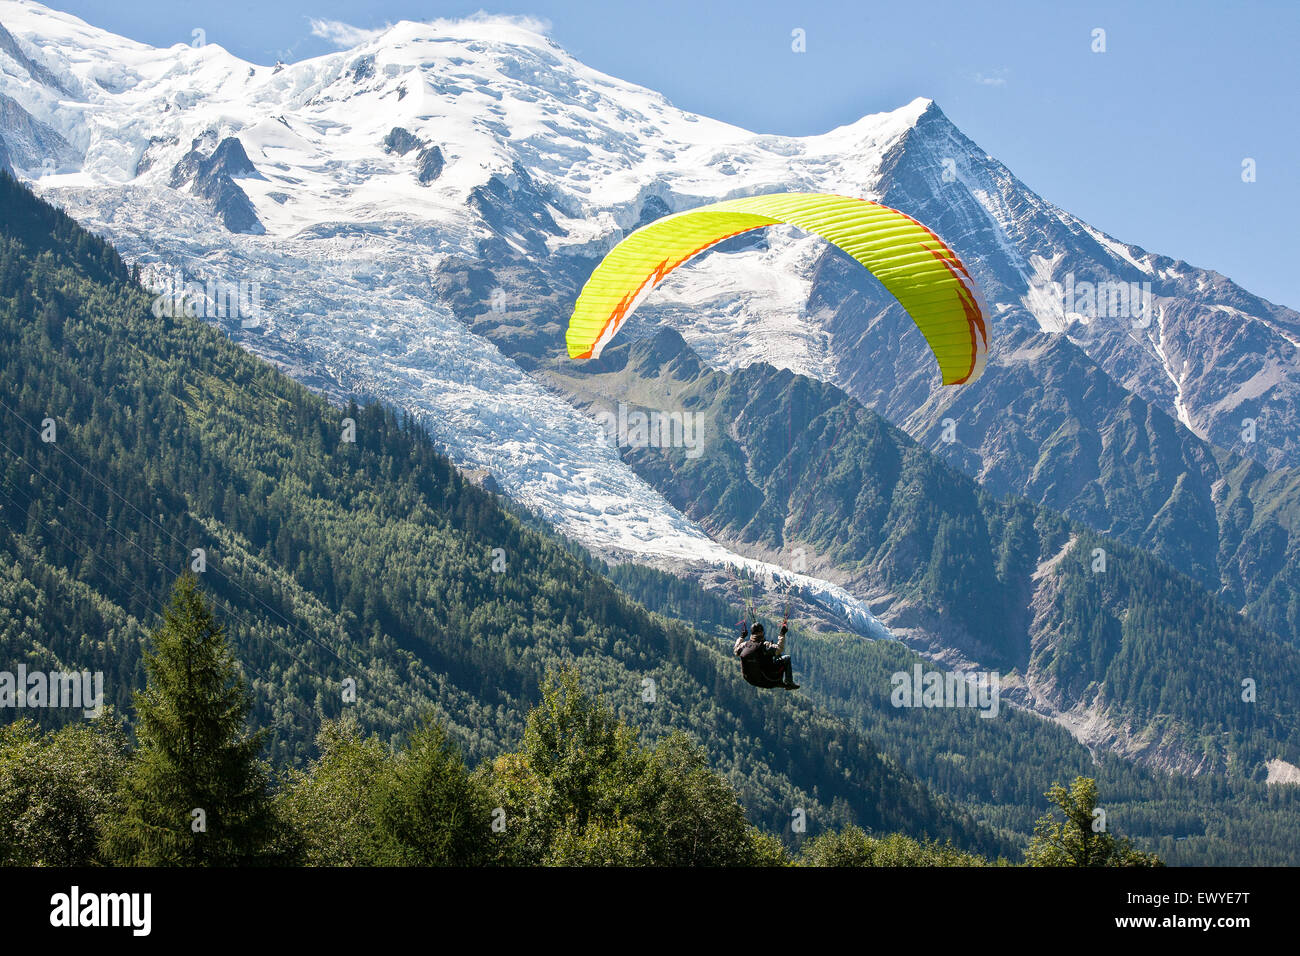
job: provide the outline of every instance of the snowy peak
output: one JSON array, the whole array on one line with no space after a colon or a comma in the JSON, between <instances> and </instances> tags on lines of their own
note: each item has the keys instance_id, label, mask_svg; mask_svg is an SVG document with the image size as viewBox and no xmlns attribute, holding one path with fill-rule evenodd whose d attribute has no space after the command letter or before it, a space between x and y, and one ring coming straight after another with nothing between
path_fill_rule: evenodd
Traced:
<instances>
[{"instance_id":1,"label":"snowy peak","mask_svg":"<svg viewBox=\"0 0 1300 956\"><path fill-rule=\"evenodd\" d=\"M763 136L676 109L658 93L609 77L574 60L528 21L484 17L427 23L399 22L347 51L275 68L254 66L211 44L158 49L125 40L24 0L0 2L0 20L15 28L38 59L48 58L44 79L79 90L84 109L67 110L64 95L13 60L14 97L33 117L54 127L84 154L80 172L101 181L125 182L140 176L165 176L196 138L238 136L256 164L283 168L295 187L288 195L310 193L314 206L327 208L362 191L372 205L384 190L368 188L379 174L402 175L399 168L384 169L382 144L395 127L406 130L429 148L416 177L424 186L436 178L445 188L437 195L414 196L401 189L389 209L426 217L445 215L491 179L523 164L541 184L555 187L555 199L575 224L571 239L583 246L595 233L634 226L652 196L672 210L712 199L779 189L824 188L864 195L872 190L876 158L932 105L925 99L811 138ZM310 174L336 162L363 170L343 197L334 184L315 192ZM293 217L268 216L255 192L250 197L271 230L294 226ZM582 221L604 212L613 216L584 231ZM337 215L353 213L346 202Z\"/></svg>"},{"instance_id":2,"label":"snowy peak","mask_svg":"<svg viewBox=\"0 0 1300 956\"><path fill-rule=\"evenodd\" d=\"M546 34L543 22L524 16L481 13L463 18L440 18L427 21L400 20L390 26L374 31L372 39L356 47L353 52L372 52L385 48L400 48L414 44L434 42L448 42L456 44L476 44L483 48L533 49L578 64Z\"/></svg>"}]
</instances>

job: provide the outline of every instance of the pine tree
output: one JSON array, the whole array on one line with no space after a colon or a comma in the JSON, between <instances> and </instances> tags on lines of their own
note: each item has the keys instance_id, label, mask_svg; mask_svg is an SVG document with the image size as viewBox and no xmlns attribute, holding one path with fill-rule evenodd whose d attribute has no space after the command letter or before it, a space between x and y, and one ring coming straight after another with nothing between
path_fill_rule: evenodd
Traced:
<instances>
[{"instance_id":1,"label":"pine tree","mask_svg":"<svg viewBox=\"0 0 1300 956\"><path fill-rule=\"evenodd\" d=\"M491 835L491 809L487 793L478 780L471 778L460 755L439 724L430 720L413 734L407 747L397 755L381 785L374 812L378 843L377 860L382 864L408 866L463 866L480 864L488 860Z\"/></svg>"},{"instance_id":2,"label":"pine tree","mask_svg":"<svg viewBox=\"0 0 1300 956\"><path fill-rule=\"evenodd\" d=\"M1128 838L1116 838L1105 830L1104 817L1097 809L1098 789L1095 779L1078 776L1068 790L1057 782L1045 795L1062 816L1063 820L1048 812L1035 824L1035 834L1026 854L1026 863L1031 866L1068 866L1091 867L1120 866L1162 866L1163 862L1156 856L1136 850Z\"/></svg>"},{"instance_id":3,"label":"pine tree","mask_svg":"<svg viewBox=\"0 0 1300 956\"><path fill-rule=\"evenodd\" d=\"M261 759L263 732L250 733L245 726L251 703L221 628L199 590L197 580L187 573L176 582L162 625L152 633L145 661L148 677L146 689L135 693L137 752L125 778L123 814L106 833L106 851L118 863L133 865L233 865L269 862L274 823L269 791L270 774Z\"/></svg>"}]
</instances>

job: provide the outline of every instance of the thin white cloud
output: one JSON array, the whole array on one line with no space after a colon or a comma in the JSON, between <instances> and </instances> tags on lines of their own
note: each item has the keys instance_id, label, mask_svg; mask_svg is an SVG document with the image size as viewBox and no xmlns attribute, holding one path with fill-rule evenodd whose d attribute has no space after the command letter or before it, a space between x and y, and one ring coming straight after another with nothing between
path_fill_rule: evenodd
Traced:
<instances>
[{"instance_id":1,"label":"thin white cloud","mask_svg":"<svg viewBox=\"0 0 1300 956\"><path fill-rule=\"evenodd\" d=\"M327 41L341 48L352 48L379 36L387 27L369 30L353 26L342 21L310 18L311 34Z\"/></svg>"},{"instance_id":2,"label":"thin white cloud","mask_svg":"<svg viewBox=\"0 0 1300 956\"><path fill-rule=\"evenodd\" d=\"M975 82L982 85L1000 87L1006 85L1008 76L1010 72L1007 68L1001 68L987 73L983 72L975 73L974 78Z\"/></svg>"},{"instance_id":3,"label":"thin white cloud","mask_svg":"<svg viewBox=\"0 0 1300 956\"><path fill-rule=\"evenodd\" d=\"M459 23L480 23L508 25L548 37L553 26L549 20L528 15L499 13L488 13L481 10L473 14L459 18L445 18L428 21L435 26L453 26Z\"/></svg>"},{"instance_id":4,"label":"thin white cloud","mask_svg":"<svg viewBox=\"0 0 1300 956\"><path fill-rule=\"evenodd\" d=\"M465 24L511 27L548 37L553 25L547 20L525 15L491 14L480 11L471 15L459 18L441 18L423 22L435 30L450 30ZM355 47L374 39L392 27L391 23L379 28L365 29L337 20L309 18L311 34L344 49Z\"/></svg>"}]
</instances>

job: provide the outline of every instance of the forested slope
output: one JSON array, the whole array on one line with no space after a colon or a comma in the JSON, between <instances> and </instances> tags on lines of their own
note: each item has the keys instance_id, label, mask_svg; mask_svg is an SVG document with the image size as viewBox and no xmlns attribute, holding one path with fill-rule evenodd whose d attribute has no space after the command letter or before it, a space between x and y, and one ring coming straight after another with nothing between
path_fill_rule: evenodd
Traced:
<instances>
[{"instance_id":1,"label":"forested slope","mask_svg":"<svg viewBox=\"0 0 1300 956\"><path fill-rule=\"evenodd\" d=\"M114 251L5 176L0 176L0 466L0 655L33 668L104 671L107 702L126 714L131 692L142 685L141 638L156 618L173 579L205 551L204 583L252 680L258 724L272 727L270 756L281 766L308 759L320 720L349 709L382 738L397 739L431 709L475 761L513 746L548 665L576 659L587 682L649 738L684 729L707 747L712 764L735 784L755 822L787 837L792 811L805 810L809 833L844 822L943 838L991 854L1011 846L945 805L843 722L796 696L755 694L715 640L648 614L601 575L593 562L526 524L455 470L419 428L381 407L337 409L195 319L158 317ZM345 441L347 418L355 422L355 441ZM356 704L343 703L354 680ZM49 722L67 718L26 711Z\"/></svg>"},{"instance_id":2,"label":"forested slope","mask_svg":"<svg viewBox=\"0 0 1300 956\"><path fill-rule=\"evenodd\" d=\"M695 457L679 447L626 447L623 455L681 511L744 553L771 557L787 568L802 558L817 575L841 582L870 601L881 619L916 648L941 656L955 651L984 668L1015 674L1037 710L1102 717L1094 744L1173 769L1241 773L1262 781L1268 760L1300 761L1300 651L1159 558L1013 495L1000 500L838 388L759 363L729 374L706 367L674 331L629 344L616 344L594 363L551 376L594 409L620 400L635 408L678 409L698 416L702 453ZM1253 699L1242 696L1246 679L1253 682Z\"/></svg>"}]
</instances>

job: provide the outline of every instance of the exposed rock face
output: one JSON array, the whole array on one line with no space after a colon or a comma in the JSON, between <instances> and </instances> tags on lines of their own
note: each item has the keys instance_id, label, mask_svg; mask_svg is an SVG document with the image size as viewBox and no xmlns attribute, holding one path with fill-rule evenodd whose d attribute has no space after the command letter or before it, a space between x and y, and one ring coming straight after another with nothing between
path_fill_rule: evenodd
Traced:
<instances>
[{"instance_id":1,"label":"exposed rock face","mask_svg":"<svg viewBox=\"0 0 1300 956\"><path fill-rule=\"evenodd\" d=\"M1271 785L1300 785L1300 768L1279 758L1267 762L1267 783Z\"/></svg>"},{"instance_id":2,"label":"exposed rock face","mask_svg":"<svg viewBox=\"0 0 1300 956\"><path fill-rule=\"evenodd\" d=\"M395 126L383 140L384 151L402 156L414 149L421 147L421 141L414 135L404 128Z\"/></svg>"},{"instance_id":3,"label":"exposed rock face","mask_svg":"<svg viewBox=\"0 0 1300 956\"><path fill-rule=\"evenodd\" d=\"M421 150L418 155L418 170L417 179L423 185L427 185L437 179L443 170L445 163L443 155L439 147L434 144Z\"/></svg>"},{"instance_id":4,"label":"exposed rock face","mask_svg":"<svg viewBox=\"0 0 1300 956\"><path fill-rule=\"evenodd\" d=\"M354 82L359 83L367 79L375 77L375 56L371 54L359 58L353 65L351 71L351 76Z\"/></svg>"},{"instance_id":5,"label":"exposed rock face","mask_svg":"<svg viewBox=\"0 0 1300 956\"><path fill-rule=\"evenodd\" d=\"M418 182L422 185L428 185L438 178L445 167L445 158L439 146L427 143L403 127L394 127L384 139L383 144L385 152L403 156L414 150L418 149L416 160Z\"/></svg>"},{"instance_id":6,"label":"exposed rock face","mask_svg":"<svg viewBox=\"0 0 1300 956\"><path fill-rule=\"evenodd\" d=\"M560 235L560 229L550 212L550 203L546 190L538 186L522 165L516 164L508 176L493 175L485 185L476 187L470 193L468 203L492 229L493 235L479 244L485 256L509 257L513 246L527 248L531 254L546 256L546 235Z\"/></svg>"},{"instance_id":7,"label":"exposed rock face","mask_svg":"<svg viewBox=\"0 0 1300 956\"><path fill-rule=\"evenodd\" d=\"M257 171L238 139L233 137L228 137L221 142L209 161L208 171L215 175L225 174L232 176L242 176L249 177L258 175Z\"/></svg>"},{"instance_id":8,"label":"exposed rock face","mask_svg":"<svg viewBox=\"0 0 1300 956\"><path fill-rule=\"evenodd\" d=\"M642 206L640 214L633 228L639 228L670 213L671 209L664 200L657 196L649 196Z\"/></svg>"},{"instance_id":9,"label":"exposed rock face","mask_svg":"<svg viewBox=\"0 0 1300 956\"><path fill-rule=\"evenodd\" d=\"M11 165L16 168L39 170L51 163L58 170L75 161L75 152L68 142L54 129L31 116L23 107L7 95L0 94L0 134L5 140Z\"/></svg>"},{"instance_id":10,"label":"exposed rock face","mask_svg":"<svg viewBox=\"0 0 1300 956\"><path fill-rule=\"evenodd\" d=\"M230 232L260 234L265 231L250 200L241 188L234 182L234 177L259 177L257 171L238 139L234 137L227 137L221 141L209 157L201 152L202 140L195 140L193 148L173 168L170 186L177 189L190 185L193 193L207 200L218 217Z\"/></svg>"}]
</instances>

